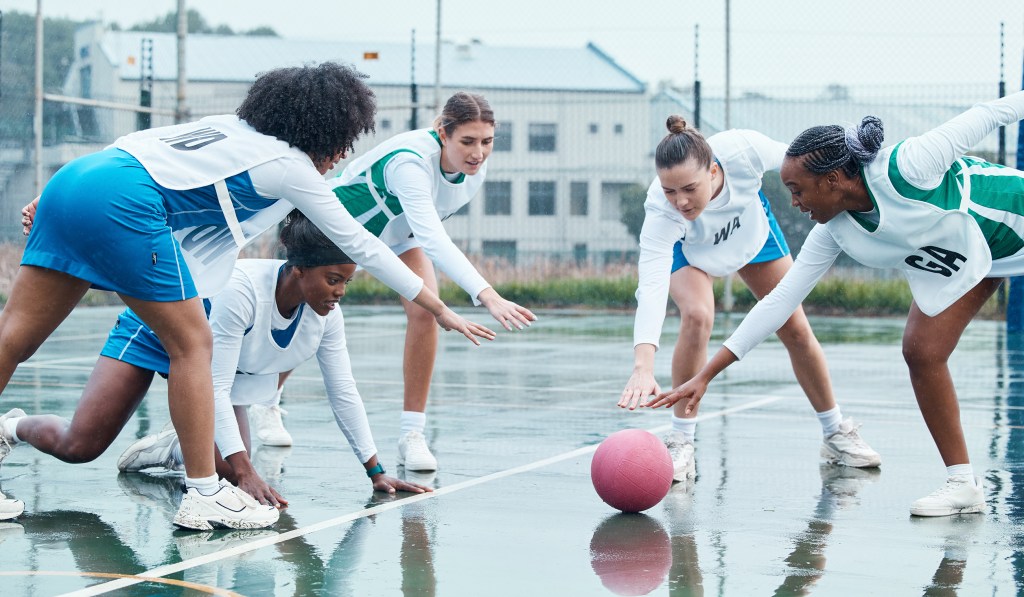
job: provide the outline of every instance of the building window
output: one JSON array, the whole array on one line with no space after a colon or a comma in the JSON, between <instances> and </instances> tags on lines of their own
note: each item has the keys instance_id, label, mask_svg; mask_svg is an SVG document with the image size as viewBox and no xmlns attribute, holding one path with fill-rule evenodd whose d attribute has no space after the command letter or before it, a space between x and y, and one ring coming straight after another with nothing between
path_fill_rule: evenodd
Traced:
<instances>
[{"instance_id":1,"label":"building window","mask_svg":"<svg viewBox=\"0 0 1024 597\"><path fill-rule=\"evenodd\" d=\"M380 121L380 128L384 130L387 130L391 128L391 120L385 118Z\"/></svg>"},{"instance_id":2,"label":"building window","mask_svg":"<svg viewBox=\"0 0 1024 597\"><path fill-rule=\"evenodd\" d=\"M588 259L587 243L575 243L573 247L573 256L574 260L577 265L582 265L586 263Z\"/></svg>"},{"instance_id":3,"label":"building window","mask_svg":"<svg viewBox=\"0 0 1024 597\"><path fill-rule=\"evenodd\" d=\"M555 181L529 181L529 188L528 212L530 216L551 216L555 215Z\"/></svg>"},{"instance_id":4,"label":"building window","mask_svg":"<svg viewBox=\"0 0 1024 597\"><path fill-rule=\"evenodd\" d=\"M79 88L80 97L85 98L92 98L92 70L91 65L79 68Z\"/></svg>"},{"instance_id":5,"label":"building window","mask_svg":"<svg viewBox=\"0 0 1024 597\"><path fill-rule=\"evenodd\" d=\"M470 202L468 202L458 209L452 216L464 216L469 214L470 208Z\"/></svg>"},{"instance_id":6,"label":"building window","mask_svg":"<svg viewBox=\"0 0 1024 597\"><path fill-rule=\"evenodd\" d=\"M622 134L624 130L624 128L623 124L619 123L614 125L614 133L618 135Z\"/></svg>"},{"instance_id":7,"label":"building window","mask_svg":"<svg viewBox=\"0 0 1024 597\"><path fill-rule=\"evenodd\" d=\"M553 123L531 123L528 130L529 134L529 151L534 152L552 152L556 151L556 147L557 125Z\"/></svg>"},{"instance_id":8,"label":"building window","mask_svg":"<svg viewBox=\"0 0 1024 597\"><path fill-rule=\"evenodd\" d=\"M493 151L512 151L512 123L506 122L497 122L495 126L495 133L493 147Z\"/></svg>"},{"instance_id":9,"label":"building window","mask_svg":"<svg viewBox=\"0 0 1024 597\"><path fill-rule=\"evenodd\" d=\"M599 127L597 123L590 123L589 126L589 131L592 135L598 133Z\"/></svg>"},{"instance_id":10,"label":"building window","mask_svg":"<svg viewBox=\"0 0 1024 597\"><path fill-rule=\"evenodd\" d=\"M570 183L570 215L575 216L584 216L588 215L589 208L588 185L587 181L575 181Z\"/></svg>"},{"instance_id":11,"label":"building window","mask_svg":"<svg viewBox=\"0 0 1024 597\"><path fill-rule=\"evenodd\" d=\"M601 184L601 206L600 219L607 221L620 221L622 212L621 204L623 191L630 187L630 183L605 182Z\"/></svg>"},{"instance_id":12,"label":"building window","mask_svg":"<svg viewBox=\"0 0 1024 597\"><path fill-rule=\"evenodd\" d=\"M485 181L484 186L484 215L511 215L511 181Z\"/></svg>"},{"instance_id":13,"label":"building window","mask_svg":"<svg viewBox=\"0 0 1024 597\"><path fill-rule=\"evenodd\" d=\"M506 260L511 264L515 264L517 256L516 240L483 240L481 247L482 253L485 258L496 258Z\"/></svg>"}]
</instances>

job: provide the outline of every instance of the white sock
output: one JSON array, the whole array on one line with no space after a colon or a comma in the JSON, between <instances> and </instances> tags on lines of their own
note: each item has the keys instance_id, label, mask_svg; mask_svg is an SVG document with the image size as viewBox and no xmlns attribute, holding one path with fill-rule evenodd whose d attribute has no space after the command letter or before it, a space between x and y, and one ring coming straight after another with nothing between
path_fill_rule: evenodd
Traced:
<instances>
[{"instance_id":1,"label":"white sock","mask_svg":"<svg viewBox=\"0 0 1024 597\"><path fill-rule=\"evenodd\" d=\"M17 436L16 428L18 423L23 417L13 417L5 420L3 423L3 434L10 438L12 444L20 443L22 440Z\"/></svg>"},{"instance_id":2,"label":"white sock","mask_svg":"<svg viewBox=\"0 0 1024 597\"><path fill-rule=\"evenodd\" d=\"M948 476L966 476L972 484L976 485L976 480L973 471L972 464L968 463L966 464L959 464L946 467Z\"/></svg>"},{"instance_id":3,"label":"white sock","mask_svg":"<svg viewBox=\"0 0 1024 597\"><path fill-rule=\"evenodd\" d=\"M281 404L282 395L284 386L283 385L276 390L275 396L271 405L269 406L275 406Z\"/></svg>"},{"instance_id":4,"label":"white sock","mask_svg":"<svg viewBox=\"0 0 1024 597\"><path fill-rule=\"evenodd\" d=\"M696 417L687 418L683 418L672 415L672 431L681 433L687 441L693 443L695 437Z\"/></svg>"},{"instance_id":5,"label":"white sock","mask_svg":"<svg viewBox=\"0 0 1024 597\"><path fill-rule=\"evenodd\" d=\"M821 412L817 412L816 415L822 427L824 436L827 437L837 432L842 422L842 416L839 405L829 410Z\"/></svg>"},{"instance_id":6,"label":"white sock","mask_svg":"<svg viewBox=\"0 0 1024 597\"><path fill-rule=\"evenodd\" d=\"M413 411L402 411L400 419L400 424L401 434L404 435L410 432L415 432L422 433L425 427L426 416L425 413Z\"/></svg>"},{"instance_id":7,"label":"white sock","mask_svg":"<svg viewBox=\"0 0 1024 597\"><path fill-rule=\"evenodd\" d=\"M214 494L219 490L219 480L218 475L214 474L204 478L195 479L185 476L185 484L187 488L195 488L201 495L208 496Z\"/></svg>"}]
</instances>

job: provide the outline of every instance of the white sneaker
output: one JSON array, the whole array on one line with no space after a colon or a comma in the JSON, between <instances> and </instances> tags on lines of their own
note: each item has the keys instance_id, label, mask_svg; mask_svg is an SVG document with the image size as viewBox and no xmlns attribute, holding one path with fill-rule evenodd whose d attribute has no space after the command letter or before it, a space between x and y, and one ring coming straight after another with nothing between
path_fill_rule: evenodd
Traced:
<instances>
[{"instance_id":1,"label":"white sneaker","mask_svg":"<svg viewBox=\"0 0 1024 597\"><path fill-rule=\"evenodd\" d=\"M838 430L824 439L821 451L821 457L831 464L839 464L859 468L878 467L881 463L880 455L861 439L858 432L860 425L856 425L850 417L842 421Z\"/></svg>"},{"instance_id":2,"label":"white sneaker","mask_svg":"<svg viewBox=\"0 0 1024 597\"><path fill-rule=\"evenodd\" d=\"M24 503L20 500L8 498L0 491L0 520L8 520L16 517L22 514L24 510Z\"/></svg>"},{"instance_id":3,"label":"white sneaker","mask_svg":"<svg viewBox=\"0 0 1024 597\"><path fill-rule=\"evenodd\" d=\"M913 502L910 509L911 514L915 516L949 516L958 514L977 513L983 513L985 508L984 492L979 478L973 484L970 477L966 475L955 475L947 478L944 485L932 493Z\"/></svg>"},{"instance_id":4,"label":"white sneaker","mask_svg":"<svg viewBox=\"0 0 1024 597\"><path fill-rule=\"evenodd\" d=\"M21 417L26 416L26 412L19 408L15 408L0 416L0 464L6 458L15 445L13 437L7 434L3 429L3 422L10 418Z\"/></svg>"},{"instance_id":5,"label":"white sneaker","mask_svg":"<svg viewBox=\"0 0 1024 597\"><path fill-rule=\"evenodd\" d=\"M673 465L673 482L681 482L695 478L695 457L694 459L695 448L692 442L686 439L682 433L677 431L672 431L663 438L663 442L668 449Z\"/></svg>"},{"instance_id":6,"label":"white sneaker","mask_svg":"<svg viewBox=\"0 0 1024 597\"><path fill-rule=\"evenodd\" d=\"M289 432L284 428L282 418L287 412L278 405L268 406L253 404L248 408L248 415L253 434L263 445L284 447L293 445L293 439Z\"/></svg>"},{"instance_id":7,"label":"white sneaker","mask_svg":"<svg viewBox=\"0 0 1024 597\"><path fill-rule=\"evenodd\" d=\"M143 437L132 444L122 453L118 460L117 465L118 470L124 472L136 472L150 468L164 468L172 471L183 470L183 465L175 460L173 456L173 449L179 445L179 440L176 432L171 423L167 423L161 432Z\"/></svg>"},{"instance_id":8,"label":"white sneaker","mask_svg":"<svg viewBox=\"0 0 1024 597\"><path fill-rule=\"evenodd\" d=\"M194 487L188 487L173 521L177 527L198 530L211 530L215 527L239 529L256 529L268 527L277 522L280 513L275 507L261 504L248 494L221 478L218 491L208 496L203 495Z\"/></svg>"},{"instance_id":9,"label":"white sneaker","mask_svg":"<svg viewBox=\"0 0 1024 597\"><path fill-rule=\"evenodd\" d=\"M405 467L406 471L437 471L437 461L427 445L425 436L421 432L411 431L400 437L398 444L398 464Z\"/></svg>"}]
</instances>

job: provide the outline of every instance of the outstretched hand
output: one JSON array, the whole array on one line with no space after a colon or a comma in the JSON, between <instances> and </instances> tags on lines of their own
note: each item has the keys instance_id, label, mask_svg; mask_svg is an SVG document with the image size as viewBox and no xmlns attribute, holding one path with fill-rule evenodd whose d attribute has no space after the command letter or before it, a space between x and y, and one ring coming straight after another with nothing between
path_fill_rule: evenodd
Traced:
<instances>
[{"instance_id":1,"label":"outstretched hand","mask_svg":"<svg viewBox=\"0 0 1024 597\"><path fill-rule=\"evenodd\" d=\"M446 306L443 311L435 317L438 323L444 331L456 331L463 334L467 338L476 345L481 345L477 337L489 340L493 340L496 336L495 332L486 327L468 320L458 315Z\"/></svg>"},{"instance_id":2,"label":"outstretched hand","mask_svg":"<svg viewBox=\"0 0 1024 597\"><path fill-rule=\"evenodd\" d=\"M496 320L508 331L513 331L513 326L520 331L538 319L529 309L503 298L492 288L487 288L478 295L478 299Z\"/></svg>"},{"instance_id":3,"label":"outstretched hand","mask_svg":"<svg viewBox=\"0 0 1024 597\"><path fill-rule=\"evenodd\" d=\"M22 218L21 223L23 227L23 235L28 236L33 226L35 214L36 213L39 200L39 196L23 207L21 211Z\"/></svg>"},{"instance_id":4,"label":"outstretched hand","mask_svg":"<svg viewBox=\"0 0 1024 597\"><path fill-rule=\"evenodd\" d=\"M697 407L706 391L709 384L698 378L694 378L667 392L658 393L654 398L647 402L644 406L652 408L665 407L671 407L681 400L686 400L685 414L691 414Z\"/></svg>"},{"instance_id":5,"label":"outstretched hand","mask_svg":"<svg viewBox=\"0 0 1024 597\"><path fill-rule=\"evenodd\" d=\"M434 490L427 486L408 482L382 473L372 478L372 482L374 490L393 494L397 491L416 493L432 492Z\"/></svg>"},{"instance_id":6,"label":"outstretched hand","mask_svg":"<svg viewBox=\"0 0 1024 597\"><path fill-rule=\"evenodd\" d=\"M623 391L618 404L619 408L627 408L632 411L638 406L646 406L640 402L653 395L661 393L661 390L652 373L647 371L638 371L634 370Z\"/></svg>"}]
</instances>

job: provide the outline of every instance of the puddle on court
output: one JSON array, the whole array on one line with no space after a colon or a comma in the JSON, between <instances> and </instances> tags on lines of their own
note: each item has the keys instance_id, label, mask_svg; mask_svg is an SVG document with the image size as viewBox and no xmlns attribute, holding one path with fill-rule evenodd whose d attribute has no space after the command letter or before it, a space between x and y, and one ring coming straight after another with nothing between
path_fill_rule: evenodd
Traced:
<instances>
[{"instance_id":1,"label":"puddle on court","mask_svg":"<svg viewBox=\"0 0 1024 597\"><path fill-rule=\"evenodd\" d=\"M613 406L631 367L628 314L544 314L538 325L475 350L443 335L426 435L442 465L436 475L416 478L440 490L427 500L375 495L332 419L314 363L297 370L285 391L286 423L297 441L289 451L255 447L252 461L292 503L273 531L189 533L172 529L178 479L116 474L116 456L137 437L161 428L167 419L166 388L161 381L109 451L92 463L71 466L19 446L0 469L0 488L28 504L22 519L0 524L2 595L55 595L93 587L120 595L203 595L219 589L247 595L588 595L915 594L949 592L1015 595L1024 590L1024 346L993 322L975 322L951 363L961 392L962 416L974 465L985 480L990 509L985 515L927 519L908 517L909 503L941 484L943 469L917 410L899 351L900 320L872 320L858 334L859 319L812 319L830 360L837 397L844 411L865 425L860 432L884 457L880 472L819 465L819 426L796 384L784 349L775 341L751 353L712 388L702 408L697 441L698 481L674 487L660 504L640 515L620 515L599 500L589 481L590 454L600 439L623 427L656 428L667 426L668 412L623 412ZM392 474L406 475L394 463L401 401L401 316L391 308L346 309L354 368L382 460ZM115 310L81 309L16 377L2 398L6 406L70 416ZM109 583L166 566L179 566L158 580L122 587ZM667 380L668 350L658 360L659 376Z\"/></svg>"}]
</instances>

